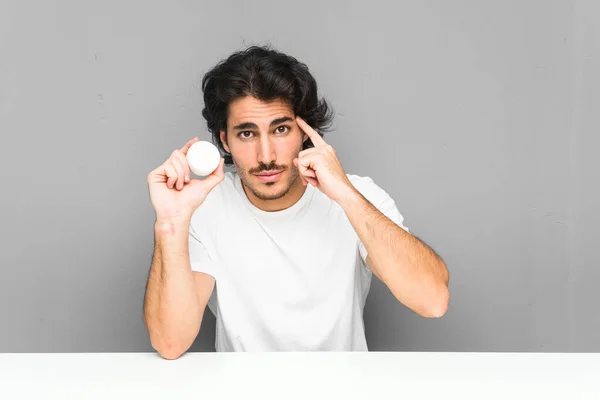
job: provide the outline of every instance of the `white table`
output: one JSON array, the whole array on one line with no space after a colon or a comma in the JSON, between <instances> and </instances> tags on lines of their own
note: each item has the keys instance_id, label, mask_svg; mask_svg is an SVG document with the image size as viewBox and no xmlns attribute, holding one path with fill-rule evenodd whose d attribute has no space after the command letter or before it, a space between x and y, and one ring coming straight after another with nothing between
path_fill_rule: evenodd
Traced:
<instances>
[{"instance_id":1,"label":"white table","mask_svg":"<svg viewBox=\"0 0 600 400\"><path fill-rule=\"evenodd\" d=\"M0 398L63 399L87 399L91 398L114 399L184 398L211 399L231 398L289 399L386 399L393 398L414 399L418 398L453 399L600 399L600 354L492 353L410 353L402 352L338 353L188 353L177 360L164 360L155 353L106 353L0 354Z\"/></svg>"}]
</instances>

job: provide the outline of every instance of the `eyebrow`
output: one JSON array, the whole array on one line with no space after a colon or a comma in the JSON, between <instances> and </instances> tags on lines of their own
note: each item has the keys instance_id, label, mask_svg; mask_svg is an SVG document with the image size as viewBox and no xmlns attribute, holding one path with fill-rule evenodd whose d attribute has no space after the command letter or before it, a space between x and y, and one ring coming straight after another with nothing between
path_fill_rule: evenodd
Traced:
<instances>
[{"instance_id":1,"label":"eyebrow","mask_svg":"<svg viewBox=\"0 0 600 400\"><path fill-rule=\"evenodd\" d=\"M257 129L258 127L255 123L251 122L244 122L234 126L232 129L234 130L253 129ZM278 118L272 121L271 122L269 126L272 127L288 121L292 121L294 120L290 117L285 116L287 117L284 117Z\"/></svg>"}]
</instances>

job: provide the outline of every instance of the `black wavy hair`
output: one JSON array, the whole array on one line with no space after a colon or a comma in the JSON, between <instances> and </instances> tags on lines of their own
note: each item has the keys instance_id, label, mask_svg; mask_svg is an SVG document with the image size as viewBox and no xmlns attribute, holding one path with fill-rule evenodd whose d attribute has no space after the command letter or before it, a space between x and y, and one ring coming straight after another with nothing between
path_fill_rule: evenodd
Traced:
<instances>
[{"instance_id":1,"label":"black wavy hair","mask_svg":"<svg viewBox=\"0 0 600 400\"><path fill-rule=\"evenodd\" d=\"M204 106L202 113L207 122L208 131L212 134L213 142L220 150L226 164L233 164L231 156L225 149L220 139L220 130L227 131L228 106L232 101L249 95L263 101L282 100L287 102L292 108L295 114L303 119L322 136L331 128L334 112L324 98L318 99L317 84L306 65L295 58L267 46L253 46L234 53L227 58L221 61L203 76L202 83ZM303 143L303 149L314 147L312 140L308 139Z\"/></svg>"}]
</instances>

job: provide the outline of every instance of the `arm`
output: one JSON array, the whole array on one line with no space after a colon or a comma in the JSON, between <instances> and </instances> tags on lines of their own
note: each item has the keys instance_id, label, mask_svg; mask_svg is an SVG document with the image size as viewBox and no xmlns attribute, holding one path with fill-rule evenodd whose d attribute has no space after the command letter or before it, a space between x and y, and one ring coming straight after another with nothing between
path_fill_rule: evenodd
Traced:
<instances>
[{"instance_id":1,"label":"arm","mask_svg":"<svg viewBox=\"0 0 600 400\"><path fill-rule=\"evenodd\" d=\"M448 279L448 272L444 263L430 248L386 217L364 197L352 184L345 173L333 147L326 143L322 137L302 119L297 116L296 123L312 141L315 147L300 152L294 163L298 167L304 184L310 183L342 207L369 254L366 261L373 273L382 280L398 300L422 316L427 317L440 317L445 313L449 302Z\"/></svg>"},{"instance_id":2,"label":"arm","mask_svg":"<svg viewBox=\"0 0 600 400\"><path fill-rule=\"evenodd\" d=\"M449 301L449 293L448 286L449 274L446 266L442 259L436 255L434 251L417 238L404 230L384 215L356 190L352 190L349 195L338 202L344 210L360 239L368 251L367 264L372 271L390 290L399 301L423 317L440 317L445 314Z\"/></svg>"},{"instance_id":3,"label":"arm","mask_svg":"<svg viewBox=\"0 0 600 400\"><path fill-rule=\"evenodd\" d=\"M155 245L153 259L148 279L144 303L144 321L149 333L152 346L164 359L176 359L189 349L199 332L204 312L207 304L215 285L215 280L211 275L191 271L188 249L189 219L185 221L157 221L155 225Z\"/></svg>"}]
</instances>

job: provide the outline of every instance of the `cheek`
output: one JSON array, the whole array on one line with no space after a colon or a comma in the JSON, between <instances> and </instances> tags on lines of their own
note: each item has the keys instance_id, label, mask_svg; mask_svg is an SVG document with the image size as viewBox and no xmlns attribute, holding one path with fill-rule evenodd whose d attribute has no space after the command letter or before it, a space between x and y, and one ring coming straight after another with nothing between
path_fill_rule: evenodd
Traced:
<instances>
[{"instance_id":1,"label":"cheek","mask_svg":"<svg viewBox=\"0 0 600 400\"><path fill-rule=\"evenodd\" d=\"M303 143L300 135L294 135L290 137L289 137L285 145L285 150L284 150L286 157L290 158L295 158L298 154L300 152L303 150Z\"/></svg>"},{"instance_id":2,"label":"cheek","mask_svg":"<svg viewBox=\"0 0 600 400\"><path fill-rule=\"evenodd\" d=\"M254 149L251 145L245 144L236 144L238 143L230 145L231 155L236 159L237 163L243 165L247 165L253 162L252 158L255 153Z\"/></svg>"},{"instance_id":3,"label":"cheek","mask_svg":"<svg viewBox=\"0 0 600 400\"><path fill-rule=\"evenodd\" d=\"M279 152L277 157L279 161L279 164L283 164L294 167L293 166L293 159L297 158L299 153L302 149L296 146L292 147L286 147L286 149Z\"/></svg>"}]
</instances>

